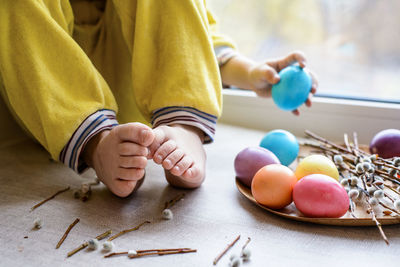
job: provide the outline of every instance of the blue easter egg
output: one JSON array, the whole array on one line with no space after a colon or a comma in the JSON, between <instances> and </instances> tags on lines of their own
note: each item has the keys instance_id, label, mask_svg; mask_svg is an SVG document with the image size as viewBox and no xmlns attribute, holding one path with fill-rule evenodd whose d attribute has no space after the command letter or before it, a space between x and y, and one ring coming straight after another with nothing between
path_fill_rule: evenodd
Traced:
<instances>
[{"instance_id":1,"label":"blue easter egg","mask_svg":"<svg viewBox=\"0 0 400 267\"><path fill-rule=\"evenodd\" d=\"M283 165L288 166L297 158L299 150L299 145L297 140L295 136L289 132L284 130L274 130L269 132L265 135L261 141L260 146L269 150L274 153Z\"/></svg>"},{"instance_id":2,"label":"blue easter egg","mask_svg":"<svg viewBox=\"0 0 400 267\"><path fill-rule=\"evenodd\" d=\"M285 110L291 111L296 109L300 106L306 101L311 90L312 80L309 74L303 70L300 66L296 65L292 65L283 69L279 72L280 80L277 84L273 85L272 90L272 97L274 102L280 109Z\"/></svg>"}]
</instances>

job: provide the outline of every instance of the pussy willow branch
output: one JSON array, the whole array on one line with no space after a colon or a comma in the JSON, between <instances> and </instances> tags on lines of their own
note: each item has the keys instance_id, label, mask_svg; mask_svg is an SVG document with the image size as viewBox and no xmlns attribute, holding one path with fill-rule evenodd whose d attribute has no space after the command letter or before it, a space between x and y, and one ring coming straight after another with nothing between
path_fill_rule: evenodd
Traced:
<instances>
[{"instance_id":1,"label":"pussy willow branch","mask_svg":"<svg viewBox=\"0 0 400 267\"><path fill-rule=\"evenodd\" d=\"M64 234L56 246L56 249L58 249L64 241L73 227L81 220L78 218L76 218L74 222L71 224L69 226Z\"/></svg>"},{"instance_id":2,"label":"pussy willow branch","mask_svg":"<svg viewBox=\"0 0 400 267\"><path fill-rule=\"evenodd\" d=\"M240 235L238 235L234 241L228 244L226 248L214 259L213 264L214 265L216 265L218 262L227 251L240 239Z\"/></svg>"},{"instance_id":3,"label":"pussy willow branch","mask_svg":"<svg viewBox=\"0 0 400 267\"><path fill-rule=\"evenodd\" d=\"M48 201L52 199L58 195L69 190L70 189L69 185L67 188L60 190L51 196L49 197L37 204L32 207L31 210L32 211L42 205Z\"/></svg>"},{"instance_id":4,"label":"pussy willow branch","mask_svg":"<svg viewBox=\"0 0 400 267\"><path fill-rule=\"evenodd\" d=\"M152 223L149 221L145 221L136 226L132 228L124 230L118 233L113 236L112 236L106 241L111 241L120 236L124 234L129 232L138 230L141 226L147 223Z\"/></svg>"},{"instance_id":5,"label":"pussy willow branch","mask_svg":"<svg viewBox=\"0 0 400 267\"><path fill-rule=\"evenodd\" d=\"M80 245L80 246L75 249L71 251L67 254L67 257L69 257L73 255L83 249L87 247L88 246L88 242L84 242L84 243ZM112 233L112 230L109 230L101 234L94 238L100 241L108 236Z\"/></svg>"},{"instance_id":6,"label":"pussy willow branch","mask_svg":"<svg viewBox=\"0 0 400 267\"><path fill-rule=\"evenodd\" d=\"M185 197L185 194L183 193L181 194L180 194L176 196L172 199L168 201L165 202L164 209L170 208L171 207L181 200Z\"/></svg>"}]
</instances>

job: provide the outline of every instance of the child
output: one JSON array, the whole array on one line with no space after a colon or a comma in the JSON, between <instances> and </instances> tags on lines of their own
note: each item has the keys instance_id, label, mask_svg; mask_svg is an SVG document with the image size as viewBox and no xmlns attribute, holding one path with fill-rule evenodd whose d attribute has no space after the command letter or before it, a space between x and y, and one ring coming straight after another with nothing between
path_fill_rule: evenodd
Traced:
<instances>
[{"instance_id":1,"label":"child","mask_svg":"<svg viewBox=\"0 0 400 267\"><path fill-rule=\"evenodd\" d=\"M257 64L237 54L231 41L215 32L216 23L202 0L137 0L133 1L113 0L104 1L66 0L2 0L0 11L0 91L10 110L20 125L45 147L54 159L59 160L79 173L88 167L93 167L101 181L116 195L124 197L132 193L143 181L147 160L152 159L166 170L166 177L169 183L175 186L193 188L200 186L205 177L205 164L206 156L202 145L213 140L216 121L221 111L221 83L253 90L260 96L270 95L270 85L279 81L278 70L295 62L305 67L305 57L300 53L293 53L284 58ZM317 89L314 81L312 93ZM305 105L312 105L309 99Z\"/></svg>"}]
</instances>

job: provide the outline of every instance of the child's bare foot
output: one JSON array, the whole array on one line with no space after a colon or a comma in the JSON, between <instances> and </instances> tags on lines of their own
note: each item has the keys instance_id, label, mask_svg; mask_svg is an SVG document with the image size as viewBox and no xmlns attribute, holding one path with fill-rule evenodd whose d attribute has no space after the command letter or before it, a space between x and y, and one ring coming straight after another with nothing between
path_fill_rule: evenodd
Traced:
<instances>
[{"instance_id":1,"label":"child's bare foot","mask_svg":"<svg viewBox=\"0 0 400 267\"><path fill-rule=\"evenodd\" d=\"M84 155L84 159L90 166L94 168L99 179L116 195L122 197L126 197L140 186L145 173L144 169L147 163L148 147L154 140L154 135L152 129L140 123L127 123L116 127L111 130L101 132L91 139L85 148Z\"/></svg>"},{"instance_id":2,"label":"child's bare foot","mask_svg":"<svg viewBox=\"0 0 400 267\"><path fill-rule=\"evenodd\" d=\"M203 144L204 133L196 127L176 124L177 125L165 126L160 126L154 129L154 141L150 148L148 159L153 158L154 162L163 166L165 170L167 181L174 186L188 188L195 188L200 186L204 180L205 176L205 169L206 155L202 144Z\"/></svg>"}]
</instances>

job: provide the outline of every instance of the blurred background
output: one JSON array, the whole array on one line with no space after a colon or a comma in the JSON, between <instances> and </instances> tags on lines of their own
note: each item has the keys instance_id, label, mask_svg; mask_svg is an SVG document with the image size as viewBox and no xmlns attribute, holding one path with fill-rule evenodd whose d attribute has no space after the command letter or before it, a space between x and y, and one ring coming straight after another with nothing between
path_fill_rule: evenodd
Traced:
<instances>
[{"instance_id":1,"label":"blurred background","mask_svg":"<svg viewBox=\"0 0 400 267\"><path fill-rule=\"evenodd\" d=\"M301 50L306 54L309 66L317 75L319 79L319 96L325 96L373 100L400 103L400 19L398 14L400 10L400 0L392 0L288 0L208 0L208 5L219 23L219 30L234 39L241 53L260 62L265 59L283 56L294 50Z\"/></svg>"}]
</instances>

